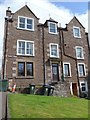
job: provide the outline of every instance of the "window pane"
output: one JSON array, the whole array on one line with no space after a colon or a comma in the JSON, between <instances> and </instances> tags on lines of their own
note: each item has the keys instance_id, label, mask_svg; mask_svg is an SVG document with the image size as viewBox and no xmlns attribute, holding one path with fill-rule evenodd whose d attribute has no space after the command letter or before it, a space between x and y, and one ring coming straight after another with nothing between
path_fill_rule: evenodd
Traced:
<instances>
[{"instance_id":1,"label":"window pane","mask_svg":"<svg viewBox=\"0 0 90 120\"><path fill-rule=\"evenodd\" d=\"M84 65L83 64L79 64L79 72L80 76L85 76Z\"/></svg>"},{"instance_id":2,"label":"window pane","mask_svg":"<svg viewBox=\"0 0 90 120\"><path fill-rule=\"evenodd\" d=\"M27 27L28 29L32 29L32 20L31 19L27 19Z\"/></svg>"},{"instance_id":3,"label":"window pane","mask_svg":"<svg viewBox=\"0 0 90 120\"><path fill-rule=\"evenodd\" d=\"M58 72L57 70L57 66L53 66L52 69L53 74L55 75L59 74L56 72Z\"/></svg>"},{"instance_id":4,"label":"window pane","mask_svg":"<svg viewBox=\"0 0 90 120\"><path fill-rule=\"evenodd\" d=\"M32 25L27 25L27 29L32 29Z\"/></svg>"},{"instance_id":5,"label":"window pane","mask_svg":"<svg viewBox=\"0 0 90 120\"><path fill-rule=\"evenodd\" d=\"M81 83L81 91L84 92L86 91L86 83Z\"/></svg>"},{"instance_id":6,"label":"window pane","mask_svg":"<svg viewBox=\"0 0 90 120\"><path fill-rule=\"evenodd\" d=\"M77 48L76 52L78 53L76 53L78 58L83 58L83 53L82 48Z\"/></svg>"},{"instance_id":7,"label":"window pane","mask_svg":"<svg viewBox=\"0 0 90 120\"><path fill-rule=\"evenodd\" d=\"M81 83L82 86L85 86L85 83Z\"/></svg>"},{"instance_id":8,"label":"window pane","mask_svg":"<svg viewBox=\"0 0 90 120\"><path fill-rule=\"evenodd\" d=\"M64 64L64 75L66 76L70 76L69 65L70 64Z\"/></svg>"},{"instance_id":9,"label":"window pane","mask_svg":"<svg viewBox=\"0 0 90 120\"><path fill-rule=\"evenodd\" d=\"M25 28L25 24L21 24L20 22L19 27L21 28Z\"/></svg>"},{"instance_id":10,"label":"window pane","mask_svg":"<svg viewBox=\"0 0 90 120\"><path fill-rule=\"evenodd\" d=\"M27 19L27 24L32 24L32 20L31 19Z\"/></svg>"},{"instance_id":11,"label":"window pane","mask_svg":"<svg viewBox=\"0 0 90 120\"><path fill-rule=\"evenodd\" d=\"M80 36L79 31L79 29L78 28L74 28L74 32L75 36L79 37Z\"/></svg>"},{"instance_id":12,"label":"window pane","mask_svg":"<svg viewBox=\"0 0 90 120\"><path fill-rule=\"evenodd\" d=\"M33 76L33 63L27 63L27 69L26 67L27 71L27 76Z\"/></svg>"},{"instance_id":13,"label":"window pane","mask_svg":"<svg viewBox=\"0 0 90 120\"><path fill-rule=\"evenodd\" d=\"M51 55L53 56L57 56L57 45L51 45Z\"/></svg>"},{"instance_id":14,"label":"window pane","mask_svg":"<svg viewBox=\"0 0 90 120\"><path fill-rule=\"evenodd\" d=\"M21 62L19 62L18 65L18 76L25 76L25 63Z\"/></svg>"},{"instance_id":15,"label":"window pane","mask_svg":"<svg viewBox=\"0 0 90 120\"><path fill-rule=\"evenodd\" d=\"M27 42L27 45L26 54L33 55L33 43L31 43Z\"/></svg>"},{"instance_id":16,"label":"window pane","mask_svg":"<svg viewBox=\"0 0 90 120\"><path fill-rule=\"evenodd\" d=\"M86 87L82 87L82 90L83 92L86 91Z\"/></svg>"},{"instance_id":17,"label":"window pane","mask_svg":"<svg viewBox=\"0 0 90 120\"><path fill-rule=\"evenodd\" d=\"M51 23L50 24L50 32L56 33L56 31L55 24Z\"/></svg>"},{"instance_id":18,"label":"window pane","mask_svg":"<svg viewBox=\"0 0 90 120\"><path fill-rule=\"evenodd\" d=\"M25 53L25 42L21 41L19 41L18 49L18 53L24 55Z\"/></svg>"},{"instance_id":19,"label":"window pane","mask_svg":"<svg viewBox=\"0 0 90 120\"><path fill-rule=\"evenodd\" d=\"M20 17L19 20L20 18L20 23L25 23L25 18Z\"/></svg>"},{"instance_id":20,"label":"window pane","mask_svg":"<svg viewBox=\"0 0 90 120\"><path fill-rule=\"evenodd\" d=\"M19 27L21 28L25 28L25 18L20 17L19 20Z\"/></svg>"}]
</instances>

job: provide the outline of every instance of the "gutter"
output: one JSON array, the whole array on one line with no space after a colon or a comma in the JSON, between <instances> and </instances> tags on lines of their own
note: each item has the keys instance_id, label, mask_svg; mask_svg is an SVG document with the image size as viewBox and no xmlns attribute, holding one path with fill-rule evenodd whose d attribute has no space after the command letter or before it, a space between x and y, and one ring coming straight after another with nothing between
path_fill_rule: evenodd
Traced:
<instances>
[{"instance_id":1,"label":"gutter","mask_svg":"<svg viewBox=\"0 0 90 120\"><path fill-rule=\"evenodd\" d=\"M44 34L44 26L42 24L42 41L43 53L43 71L44 79L43 84L45 85L46 84L45 79L46 74L45 71L45 47Z\"/></svg>"},{"instance_id":2,"label":"gutter","mask_svg":"<svg viewBox=\"0 0 90 120\"><path fill-rule=\"evenodd\" d=\"M5 33L4 46L4 53L3 66L2 64L3 68L2 79L5 79L5 75L4 77L5 72L5 68L6 62L5 64L6 58L6 49L7 43L7 39L8 33L7 35L8 31L8 18L5 18L5 29L6 29Z\"/></svg>"},{"instance_id":3,"label":"gutter","mask_svg":"<svg viewBox=\"0 0 90 120\"><path fill-rule=\"evenodd\" d=\"M59 40L60 44L61 56L61 69L62 67L61 74L62 72L61 78L63 82L62 76L63 78L63 53L62 42L61 38L60 29L59 30Z\"/></svg>"}]
</instances>

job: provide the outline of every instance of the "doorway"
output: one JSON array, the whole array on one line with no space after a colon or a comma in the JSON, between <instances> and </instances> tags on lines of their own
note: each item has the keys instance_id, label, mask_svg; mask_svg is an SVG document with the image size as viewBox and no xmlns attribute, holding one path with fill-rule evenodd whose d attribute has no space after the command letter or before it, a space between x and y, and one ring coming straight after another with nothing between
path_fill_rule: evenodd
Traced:
<instances>
[{"instance_id":1,"label":"doorway","mask_svg":"<svg viewBox=\"0 0 90 120\"><path fill-rule=\"evenodd\" d=\"M77 87L77 83L72 83L72 89L73 95L78 96Z\"/></svg>"},{"instance_id":2,"label":"doorway","mask_svg":"<svg viewBox=\"0 0 90 120\"><path fill-rule=\"evenodd\" d=\"M52 64L52 81L59 81L59 65L57 64Z\"/></svg>"}]
</instances>

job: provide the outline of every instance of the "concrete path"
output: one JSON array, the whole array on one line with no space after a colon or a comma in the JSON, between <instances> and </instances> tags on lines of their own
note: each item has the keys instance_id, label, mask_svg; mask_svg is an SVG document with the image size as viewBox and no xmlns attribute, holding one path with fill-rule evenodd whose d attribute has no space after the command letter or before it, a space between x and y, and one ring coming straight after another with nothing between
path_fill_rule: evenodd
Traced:
<instances>
[{"instance_id":1,"label":"concrete path","mask_svg":"<svg viewBox=\"0 0 90 120\"><path fill-rule=\"evenodd\" d=\"M7 93L5 92L0 92L0 120L3 118L5 119L6 113L6 99Z\"/></svg>"}]
</instances>

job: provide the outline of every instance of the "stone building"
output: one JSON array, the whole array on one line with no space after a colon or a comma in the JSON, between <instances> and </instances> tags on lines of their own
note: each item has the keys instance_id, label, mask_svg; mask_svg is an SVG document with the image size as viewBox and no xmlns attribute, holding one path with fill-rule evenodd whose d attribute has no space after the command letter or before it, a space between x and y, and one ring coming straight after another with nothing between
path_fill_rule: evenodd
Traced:
<instances>
[{"instance_id":1,"label":"stone building","mask_svg":"<svg viewBox=\"0 0 90 120\"><path fill-rule=\"evenodd\" d=\"M86 92L88 91L87 86L88 64L88 55L89 51L88 40L88 36L85 32L85 29L75 16L73 18L66 26L65 28L58 26L58 22L51 18L48 20L43 24L39 23L39 19L30 9L26 4L25 6L20 9L14 13L12 13L9 9L6 11L5 24L4 40L3 45L3 56L2 71L3 79L8 79L10 85L12 82L16 82L18 88L22 86L25 87L29 85L29 84L42 85L48 84L52 85L57 86L58 89L64 88L68 86L71 94L78 95L82 92ZM62 86L64 87L59 87Z\"/></svg>"}]
</instances>

